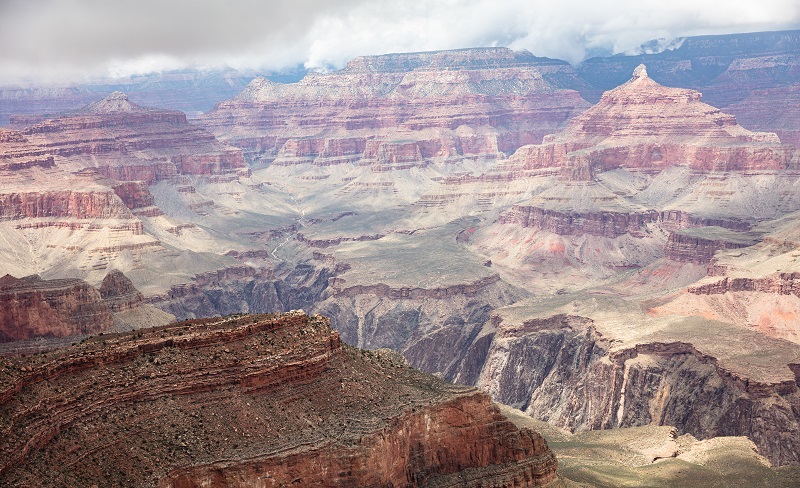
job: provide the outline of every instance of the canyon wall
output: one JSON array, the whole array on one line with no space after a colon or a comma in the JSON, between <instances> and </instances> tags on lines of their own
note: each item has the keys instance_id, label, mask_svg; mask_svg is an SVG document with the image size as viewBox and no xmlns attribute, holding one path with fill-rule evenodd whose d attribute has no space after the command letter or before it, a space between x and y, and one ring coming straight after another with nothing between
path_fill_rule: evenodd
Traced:
<instances>
[{"instance_id":1,"label":"canyon wall","mask_svg":"<svg viewBox=\"0 0 800 488\"><path fill-rule=\"evenodd\" d=\"M37 336L53 336L60 337L84 334L94 334L113 328L113 320L109 308L98 291L85 282L77 279L43 280L37 276L30 276L20 279L7 275L0 279L0 342L28 339Z\"/></svg>"},{"instance_id":2,"label":"canyon wall","mask_svg":"<svg viewBox=\"0 0 800 488\"><path fill-rule=\"evenodd\" d=\"M258 77L237 97L219 104L201 118L202 123L219 137L245 149L250 159L282 165L309 163L325 166L347 163L390 165L401 163L422 165L424 161L474 155L496 158L503 152L511 152L521 145L540 141L543 136L562 126L567 119L587 106L575 91L562 89L567 79L580 84L571 67L566 63L504 48L477 48L452 51L359 57L353 60L342 70L326 74L310 73L298 83L282 84Z\"/></svg>"},{"instance_id":3,"label":"canyon wall","mask_svg":"<svg viewBox=\"0 0 800 488\"><path fill-rule=\"evenodd\" d=\"M790 145L782 145L775 133L753 133L739 126L735 118L701 101L701 93L692 90L665 87L650 79L644 65L639 65L629 81L605 93L597 104L569 122L563 132L546 137L540 146L521 149L511 158L526 168L561 167L567 179L590 180L593 172L612 169L617 167L659 169L678 164L682 164L699 171L723 170L728 171L778 170L798 167L797 149Z\"/></svg>"},{"instance_id":4,"label":"canyon wall","mask_svg":"<svg viewBox=\"0 0 800 488\"><path fill-rule=\"evenodd\" d=\"M653 424L676 426L679 430L701 438L729 435L744 435L754 441L761 453L776 464L797 464L800 459L800 411L798 407L800 377L774 382L753 380L727 369L715 358L699 351L688 342L644 343L620 349L596 331L591 320L578 316L557 315L548 318L527 320L520 326L504 327L499 316L494 319L498 331L478 336L460 365L445 376L456 381L479 385L499 401L524 410L532 416L569 430L592 430Z\"/></svg>"}]
</instances>

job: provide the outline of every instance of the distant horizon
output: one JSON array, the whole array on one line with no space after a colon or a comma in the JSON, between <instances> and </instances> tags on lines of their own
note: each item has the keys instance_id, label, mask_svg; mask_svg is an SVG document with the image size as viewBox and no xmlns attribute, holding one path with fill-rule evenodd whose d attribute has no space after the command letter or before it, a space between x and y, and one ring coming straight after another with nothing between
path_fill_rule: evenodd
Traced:
<instances>
[{"instance_id":1,"label":"distant horizon","mask_svg":"<svg viewBox=\"0 0 800 488\"><path fill-rule=\"evenodd\" d=\"M382 0L304 0L265 2L258 0L233 0L223 4L210 0L122 0L108 3L95 0L6 0L0 3L0 84L75 85L98 79L122 79L132 76L185 70L220 70L226 67L242 72L277 73L287 70L330 71L340 69L350 60L359 56L455 50L473 47L506 47L515 51L526 50L537 56L567 61L574 66L592 57L636 52L649 43L658 48L688 37L800 30L800 7L795 0L764 0L755 5L749 0L673 0L668 6L657 0L622 0L611 2L576 0L555 4L525 0L422 0L406 4Z\"/></svg>"},{"instance_id":2,"label":"distant horizon","mask_svg":"<svg viewBox=\"0 0 800 488\"><path fill-rule=\"evenodd\" d=\"M419 51L398 51L375 54L357 55L345 61L344 65L336 69L311 69L304 67L302 63L276 70L267 70L255 68L238 68L226 65L214 66L186 66L170 69L160 69L139 73L133 73L115 77L110 74L100 74L88 76L81 80L48 81L32 79L9 81L0 80L0 87L25 89L46 88L64 88L81 86L104 85L110 82L131 82L139 78L146 78L162 75L174 75L184 73L216 73L233 72L248 76L279 77L296 78L293 82L297 81L308 73L325 73L344 69L348 63L356 59L362 58L449 52L489 49L508 49L515 53L528 53L537 58L564 62L578 68L585 62L593 59L618 56L637 56L656 55L663 52L680 48L686 39L725 37L743 35L771 34L800 32L799 29L764 30L748 32L737 32L722 34L703 34L678 37L669 40L660 49L653 51L643 51L646 45L666 40L662 38L645 40L639 47L639 52L614 52L586 57L576 64L565 59L542 56L525 48L515 49L505 46L477 46ZM677 41L681 41L677 46L669 47Z\"/></svg>"}]
</instances>

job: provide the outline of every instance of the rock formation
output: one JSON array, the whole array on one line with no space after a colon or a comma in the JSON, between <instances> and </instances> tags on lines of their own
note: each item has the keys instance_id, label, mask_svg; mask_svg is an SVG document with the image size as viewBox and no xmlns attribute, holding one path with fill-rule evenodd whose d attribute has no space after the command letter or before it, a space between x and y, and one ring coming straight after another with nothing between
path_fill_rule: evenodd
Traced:
<instances>
[{"instance_id":1,"label":"rock formation","mask_svg":"<svg viewBox=\"0 0 800 488\"><path fill-rule=\"evenodd\" d=\"M588 89L579 88L586 99L595 102L603 92L624 82L633 68L639 64L646 64L656 80L665 85L689 88L701 91L708 102L717 107L727 107L744 99L755 90L785 87L796 82L800 57L797 46L800 41L800 30L780 31L698 36L668 40L655 40L641 47L641 53L592 58L584 61L577 69L579 76L592 88ZM771 126L766 129L772 132L781 127Z\"/></svg>"},{"instance_id":2,"label":"rock formation","mask_svg":"<svg viewBox=\"0 0 800 488\"><path fill-rule=\"evenodd\" d=\"M78 109L123 87L133 100L142 105L178 110L190 114L197 114L210 109L218 102L229 98L240 92L255 76L228 68L219 70L215 69L160 71L148 74L139 74L129 77L95 78L85 84L31 85L0 85L0 125L6 124L12 115L56 114ZM301 75L287 73L282 76L271 76L276 79L295 80Z\"/></svg>"},{"instance_id":3,"label":"rock formation","mask_svg":"<svg viewBox=\"0 0 800 488\"><path fill-rule=\"evenodd\" d=\"M46 149L46 154L65 157L65 164L72 163L73 168L94 167L103 175L121 181L141 180L151 184L178 174L214 175L246 168L240 149L220 144L213 136L201 128L189 124L183 112L144 108L130 101L125 93L115 92L103 99L89 104L81 109L58 117L45 119L28 116L12 117L10 126L18 129L33 143Z\"/></svg>"},{"instance_id":4,"label":"rock formation","mask_svg":"<svg viewBox=\"0 0 800 488\"><path fill-rule=\"evenodd\" d=\"M98 291L85 282L77 279L43 280L37 276L30 276L19 279L8 274L0 279L0 342L20 340L40 336L51 336L60 337L84 334L92 334L111 329L113 325L112 314Z\"/></svg>"},{"instance_id":5,"label":"rock formation","mask_svg":"<svg viewBox=\"0 0 800 488\"><path fill-rule=\"evenodd\" d=\"M109 308L113 312L118 312L132 309L144 302L144 297L134 286L130 279L126 277L123 273L117 270L111 270L104 279L98 291Z\"/></svg>"},{"instance_id":6,"label":"rock formation","mask_svg":"<svg viewBox=\"0 0 800 488\"><path fill-rule=\"evenodd\" d=\"M99 288L113 310L116 330L142 325L134 313L151 306L183 319L243 312L269 312L301 308L329 316L345 342L368 348L389 347L423 370L484 389L495 397L572 431L666 424L703 439L721 434L747 435L774 464L798 464L797 385L800 302L796 289L800 176L795 149L770 134L749 132L722 111L701 102L698 85L666 82L663 73L747 80L731 94L754 119L765 120L769 101L784 94L791 103L792 54L775 51L758 60L749 40L724 60L699 54L719 38L665 52L651 68L654 82L643 68L590 109L570 88L588 89L567 64L498 48L362 57L335 73L314 73L291 85L257 79L242 93L201 118L209 133L172 111L142 109L119 94L67 116L47 119L18 116L12 130L0 130L2 188L0 259L14 275L82 276ZM171 452L161 443L158 457L188 461L158 472L163 484L226 483L247 477L273 462L260 457L240 464L251 453L195 456L193 430L161 432L159 439L179 439ZM246 421L226 411L213 413L234 418L232 438L252 423L251 399L232 395L233 411L251 412ZM313 459L360 477L359 470L319 450ZM760 126L743 114L747 129L770 130L793 119L776 109L776 120ZM275 414L288 425L318 422L328 414L305 411L299 418ZM186 374L190 379L226 376L206 369ZM608 59L608 76L633 57ZM195 419L224 430L225 423L199 413ZM280 458L302 468L305 451ZM241 153L213 139L210 132L242 147ZM627 80L638 61L607 89ZM137 392L131 370L120 376ZM376 439L374 452L394 452ZM135 471L113 446L128 474ZM769 78L757 93L753 79ZM242 153L253 169L241 168ZM128 280L107 270L121 269Z\"/></svg>"},{"instance_id":7,"label":"rock formation","mask_svg":"<svg viewBox=\"0 0 800 488\"><path fill-rule=\"evenodd\" d=\"M718 227L707 227L700 229L685 229L671 233L665 249L665 256L676 261L691 262L699 264L707 264L711 262L715 254L720 250L746 248L757 243L759 239L749 236L727 231Z\"/></svg>"},{"instance_id":8,"label":"rock formation","mask_svg":"<svg viewBox=\"0 0 800 488\"><path fill-rule=\"evenodd\" d=\"M343 345L323 317L292 313L279 316L237 316L179 323L149 331L99 337L76 346L27 358L0 358L4 366L0 386L0 426L2 430L0 480L6 486L45 486L117 484L158 487L283 485L368 486L538 486L555 479L556 460L538 432L518 428L503 416L485 395L471 388L454 386L409 368L395 354L360 351Z\"/></svg>"},{"instance_id":9,"label":"rock formation","mask_svg":"<svg viewBox=\"0 0 800 488\"><path fill-rule=\"evenodd\" d=\"M255 158L279 164L313 163L322 166L352 162L381 166L402 163L421 165L423 160L442 159L474 155L497 157L498 153L512 151L521 145L538 142L543 135L561 127L568 118L584 108L585 102L573 91L560 89L568 78L578 83L571 66L563 62L534 56L526 52L515 53L503 47L438 52L369 56L353 59L342 71L326 74L310 73L297 84L280 84L259 77L233 100L220 103L202 118L203 123L215 134L246 149Z\"/></svg>"},{"instance_id":10,"label":"rock formation","mask_svg":"<svg viewBox=\"0 0 800 488\"><path fill-rule=\"evenodd\" d=\"M775 132L783 144L791 144L800 149L800 83L795 83L788 86L757 90L753 91L747 98L729 106L725 107L725 111L735 115L739 123L748 129L760 131L764 130Z\"/></svg>"},{"instance_id":11,"label":"rock formation","mask_svg":"<svg viewBox=\"0 0 800 488\"><path fill-rule=\"evenodd\" d=\"M633 78L624 84L605 93L598 104L570 121L563 132L546 137L542 145L522 148L512 157L527 168L560 167L564 177L571 180L590 180L595 171L603 171L619 167L659 170L672 165L683 164L698 171L765 170L779 170L797 166L796 148L780 144L778 137L771 133L753 133L736 124L735 118L701 102L701 94L692 90L664 87L650 79L643 64L633 72Z\"/></svg>"},{"instance_id":12,"label":"rock formation","mask_svg":"<svg viewBox=\"0 0 800 488\"><path fill-rule=\"evenodd\" d=\"M640 336L630 343L623 334L610 337L597 329L606 325L578 315L557 315L518 321L520 317L500 313L475 339L461 366L451 371L452 378L460 382L477 383L497 400L524 410L532 416L570 430L592 430L653 424L676 426L680 432L703 438L725 435L746 436L755 442L761 454L777 464L797 464L800 448L797 441L800 418L796 407L799 395L796 362L800 355L784 344L757 339L755 334L740 335L735 341L748 340L765 355L774 354L771 348L783 348L783 356L776 355L763 362L746 359L703 342L689 343L698 335L687 322L673 326L683 331L686 342L679 340L680 333L662 335L660 340ZM707 322L711 336L717 325ZM647 319L641 320L640 327L648 327ZM768 363L775 373L762 369ZM786 361L780 369L777 361Z\"/></svg>"}]
</instances>

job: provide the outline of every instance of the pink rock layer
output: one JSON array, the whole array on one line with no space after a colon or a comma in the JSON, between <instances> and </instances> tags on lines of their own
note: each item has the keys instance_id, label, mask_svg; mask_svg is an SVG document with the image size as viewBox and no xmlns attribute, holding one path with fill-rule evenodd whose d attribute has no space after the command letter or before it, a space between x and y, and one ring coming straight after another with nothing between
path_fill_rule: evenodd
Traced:
<instances>
[{"instance_id":1,"label":"pink rock layer","mask_svg":"<svg viewBox=\"0 0 800 488\"><path fill-rule=\"evenodd\" d=\"M621 167L659 170L672 165L685 165L700 171L727 170L779 170L798 166L797 150L791 145L781 144L776 134L751 132L738 125L734 117L702 102L700 93L692 90L665 87L651 80L642 64L635 72L630 81L604 94L599 103L570 121L562 132L546 137L541 145L521 147L511 159L527 168L560 167L565 178L575 180L590 180L594 172Z\"/></svg>"}]
</instances>

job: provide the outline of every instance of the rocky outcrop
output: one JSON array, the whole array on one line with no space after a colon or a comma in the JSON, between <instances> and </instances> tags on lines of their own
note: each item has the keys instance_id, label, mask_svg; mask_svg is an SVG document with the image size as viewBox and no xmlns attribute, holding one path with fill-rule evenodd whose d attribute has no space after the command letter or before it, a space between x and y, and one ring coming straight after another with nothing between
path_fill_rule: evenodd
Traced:
<instances>
[{"instance_id":1,"label":"rocky outcrop","mask_svg":"<svg viewBox=\"0 0 800 488\"><path fill-rule=\"evenodd\" d=\"M478 384L498 401L520 408L535 417L569 430L592 430L653 424L676 426L679 431L701 438L729 435L744 435L754 441L762 454L776 464L797 464L800 460L800 422L798 378L784 381L759 381L728 369L719 361L684 342L651 342L620 348L597 332L591 320L580 316L558 315L546 318L528 320L517 326L504 327L501 317L494 317L495 330L478 336L459 367L446 376L460 382Z\"/></svg>"},{"instance_id":2,"label":"rocky outcrop","mask_svg":"<svg viewBox=\"0 0 800 488\"><path fill-rule=\"evenodd\" d=\"M35 275L19 279L6 275L0 279L0 342L20 340L43 336L60 337L83 334L92 334L111 329L114 324L108 307L98 291L85 282L77 279L43 280Z\"/></svg>"},{"instance_id":3,"label":"rocky outcrop","mask_svg":"<svg viewBox=\"0 0 800 488\"><path fill-rule=\"evenodd\" d=\"M0 170L12 172L34 168L39 168L48 169L55 166L54 158L46 153L45 149L38 146L30 141L19 131L14 130L0 129L0 144L2 144L0 152Z\"/></svg>"},{"instance_id":4,"label":"rocky outcrop","mask_svg":"<svg viewBox=\"0 0 800 488\"><path fill-rule=\"evenodd\" d=\"M7 486L49 486L105 484L170 487L203 486L301 485L348 486L539 486L555 479L556 461L540 434L516 427L493 406L487 396L470 388L454 386L409 368L394 355L359 351L343 345L325 318L295 312L279 316L240 316L184 322L147 331L100 337L49 354L23 358L0 358L4 367L0 382L1 482Z\"/></svg>"},{"instance_id":5,"label":"rocky outcrop","mask_svg":"<svg viewBox=\"0 0 800 488\"><path fill-rule=\"evenodd\" d=\"M61 191L36 191L0 194L0 220L18 220L28 218L53 217L72 217L82 219L119 217L126 218L133 218L128 209L113 191L79 191L63 190Z\"/></svg>"},{"instance_id":6,"label":"rocky outcrop","mask_svg":"<svg viewBox=\"0 0 800 488\"><path fill-rule=\"evenodd\" d=\"M661 213L654 211L644 213L597 212L585 213L569 213L523 205L514 205L510 211L503 214L499 217L498 222L504 224L514 224L524 227L533 227L561 235L578 235L587 234L614 238L627 233L637 233L648 223L661 221Z\"/></svg>"},{"instance_id":7,"label":"rocky outcrop","mask_svg":"<svg viewBox=\"0 0 800 488\"><path fill-rule=\"evenodd\" d=\"M355 297L359 295L373 295L380 298L399 299L421 299L426 298L441 299L458 296L474 297L483 289L500 281L499 275L492 275L467 284L459 284L445 287L426 289L428 288L410 287L394 288L385 284L348 286L345 280L332 279L332 292L335 296L348 297Z\"/></svg>"},{"instance_id":8,"label":"rocky outcrop","mask_svg":"<svg viewBox=\"0 0 800 488\"><path fill-rule=\"evenodd\" d=\"M756 240L746 241L731 239L727 239L723 237L707 236L686 233L678 231L670 234L665 250L665 257L676 261L696 263L697 264L706 264L710 263L716 252L722 250L743 248L755 244Z\"/></svg>"},{"instance_id":9,"label":"rocky outcrop","mask_svg":"<svg viewBox=\"0 0 800 488\"><path fill-rule=\"evenodd\" d=\"M734 117L702 102L700 93L692 90L665 87L650 79L643 64L635 69L632 80L604 94L599 103L572 120L561 133L546 137L541 145L519 149L511 159L526 168L560 167L565 178L575 180L591 180L594 172L620 167L659 170L671 165L684 164L697 171L730 170L778 170L798 166L796 150L793 146L780 144L778 137L772 133L753 133L738 125Z\"/></svg>"},{"instance_id":10,"label":"rocky outcrop","mask_svg":"<svg viewBox=\"0 0 800 488\"><path fill-rule=\"evenodd\" d=\"M318 302L329 285L329 281L335 273L335 269L327 266L317 266L307 263L301 263L277 277L272 269L259 269L249 266L228 267L212 272L196 275L191 281L171 286L166 292L147 297L148 302L180 319L187 319L206 316L223 315L242 312L261 313L283 312L295 309L311 309Z\"/></svg>"},{"instance_id":11,"label":"rocky outcrop","mask_svg":"<svg viewBox=\"0 0 800 488\"><path fill-rule=\"evenodd\" d=\"M98 291L106 304L112 312L119 312L133 309L144 303L144 297L134 286L130 279L125 276L120 270L112 270L104 278Z\"/></svg>"},{"instance_id":12,"label":"rocky outcrop","mask_svg":"<svg viewBox=\"0 0 800 488\"><path fill-rule=\"evenodd\" d=\"M741 291L750 292L754 291L782 295L794 295L800 297L800 272L787 272L761 278L729 277L725 277L715 282L695 285L688 288L689 293L701 295L716 295Z\"/></svg>"},{"instance_id":13,"label":"rocky outcrop","mask_svg":"<svg viewBox=\"0 0 800 488\"><path fill-rule=\"evenodd\" d=\"M372 241L380 239L386 236L381 234L369 235L365 235L354 237L339 237L324 239L314 239L306 237L303 233L297 233L296 236L299 241L316 248L325 248L338 245L344 242L355 242Z\"/></svg>"},{"instance_id":14,"label":"rocky outcrop","mask_svg":"<svg viewBox=\"0 0 800 488\"><path fill-rule=\"evenodd\" d=\"M745 220L702 217L676 210L662 211L652 210L636 212L594 211L562 211L521 204L516 204L509 210L498 217L498 223L536 228L564 236L572 235L577 236L585 234L614 238L625 234L640 235L647 224L658 223L669 229L678 229L710 226L735 231L750 231L750 225ZM717 250L745 247L753 244L756 240L739 237L739 243L735 239L715 238L706 238L673 231L670 235L667 250L671 255L666 257L680 261L690 262L707 263Z\"/></svg>"}]
</instances>

